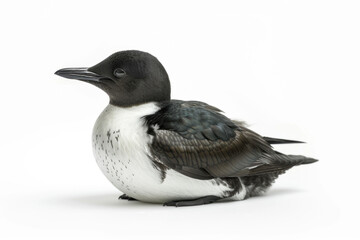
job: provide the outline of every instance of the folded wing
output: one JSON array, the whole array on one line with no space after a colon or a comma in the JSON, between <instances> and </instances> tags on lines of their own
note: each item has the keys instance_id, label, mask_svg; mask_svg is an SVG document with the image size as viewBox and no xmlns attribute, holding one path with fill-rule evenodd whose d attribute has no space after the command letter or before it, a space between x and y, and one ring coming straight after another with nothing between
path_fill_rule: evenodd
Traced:
<instances>
[{"instance_id":1,"label":"folded wing","mask_svg":"<svg viewBox=\"0 0 360 240\"><path fill-rule=\"evenodd\" d=\"M268 142L264 138L240 124L232 121L220 113L221 111L216 108L201 102L189 101L189 102L173 100L163 104L160 110L156 113L152 115L146 116L146 121L150 128L149 133L154 136L151 148L151 152L154 159L183 174L198 179L209 179L219 177L236 177L256 175L277 171L285 170L300 163L305 158L301 156L297 159L274 151Z\"/></svg>"}]
</instances>

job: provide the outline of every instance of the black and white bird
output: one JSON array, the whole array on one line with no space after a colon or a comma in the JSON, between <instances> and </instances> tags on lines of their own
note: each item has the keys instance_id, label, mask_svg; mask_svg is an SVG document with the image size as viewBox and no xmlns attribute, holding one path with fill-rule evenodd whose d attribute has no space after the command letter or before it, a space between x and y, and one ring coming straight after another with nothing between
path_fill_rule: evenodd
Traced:
<instances>
[{"instance_id":1,"label":"black and white bird","mask_svg":"<svg viewBox=\"0 0 360 240\"><path fill-rule=\"evenodd\" d=\"M245 127L243 123L229 119L217 108L198 101L170 100L170 82L167 72L157 58L146 52L132 50L117 52L91 68L67 68L59 70L54 74L67 78L80 80L94 85L106 92L111 101L98 118L93 129L92 141L94 154L98 165L109 181L124 194L119 198L126 199L134 199L146 202L159 203L170 206L191 206L211 203L222 199L241 200L265 192L280 174L297 165L313 163L315 159L297 155L286 155L274 150L270 144L300 143L296 141L263 137Z\"/></svg>"}]
</instances>

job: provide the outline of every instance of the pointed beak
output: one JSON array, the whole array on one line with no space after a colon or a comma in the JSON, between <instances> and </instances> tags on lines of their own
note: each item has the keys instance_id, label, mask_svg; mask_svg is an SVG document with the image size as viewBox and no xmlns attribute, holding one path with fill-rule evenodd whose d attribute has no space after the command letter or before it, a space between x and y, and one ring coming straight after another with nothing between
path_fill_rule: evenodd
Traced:
<instances>
[{"instance_id":1,"label":"pointed beak","mask_svg":"<svg viewBox=\"0 0 360 240\"><path fill-rule=\"evenodd\" d=\"M99 80L104 77L88 70L88 68L64 68L55 72L55 74L65 78L81 80L81 81L92 82L100 82Z\"/></svg>"}]
</instances>

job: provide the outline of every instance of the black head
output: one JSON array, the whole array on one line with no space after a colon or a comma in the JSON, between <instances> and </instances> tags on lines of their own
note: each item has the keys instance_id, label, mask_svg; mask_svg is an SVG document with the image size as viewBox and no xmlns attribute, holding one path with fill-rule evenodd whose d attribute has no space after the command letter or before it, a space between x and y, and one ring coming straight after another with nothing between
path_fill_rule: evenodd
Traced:
<instances>
[{"instance_id":1,"label":"black head","mask_svg":"<svg viewBox=\"0 0 360 240\"><path fill-rule=\"evenodd\" d=\"M167 74L163 66L155 57L148 53L134 50L128 51L121 51L113 54L101 62L89 68L67 68L58 70L55 74L67 78L76 79L90 83L102 89L109 95L111 104L123 107L128 107L154 101L158 102L165 101L170 99L170 82Z\"/></svg>"}]
</instances>

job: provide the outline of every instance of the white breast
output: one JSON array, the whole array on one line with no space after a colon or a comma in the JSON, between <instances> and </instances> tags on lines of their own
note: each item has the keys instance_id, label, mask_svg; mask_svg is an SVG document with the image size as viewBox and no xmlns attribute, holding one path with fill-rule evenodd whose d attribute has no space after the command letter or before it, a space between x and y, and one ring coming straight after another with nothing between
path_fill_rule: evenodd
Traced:
<instances>
[{"instance_id":1,"label":"white breast","mask_svg":"<svg viewBox=\"0 0 360 240\"><path fill-rule=\"evenodd\" d=\"M150 157L149 144L152 140L152 136L147 134L147 128L144 121L143 116L155 113L159 108L153 103L148 103L136 107L124 108L117 107L110 104L106 107L97 120L94 127L93 134L93 150L97 163L104 174L112 184L124 193L139 200L150 202L164 202L173 200L190 199L209 195L222 196L224 192L231 190L229 187L217 184L212 180L199 180L188 177L172 170L168 170L164 182L159 172L154 166Z\"/></svg>"}]
</instances>

